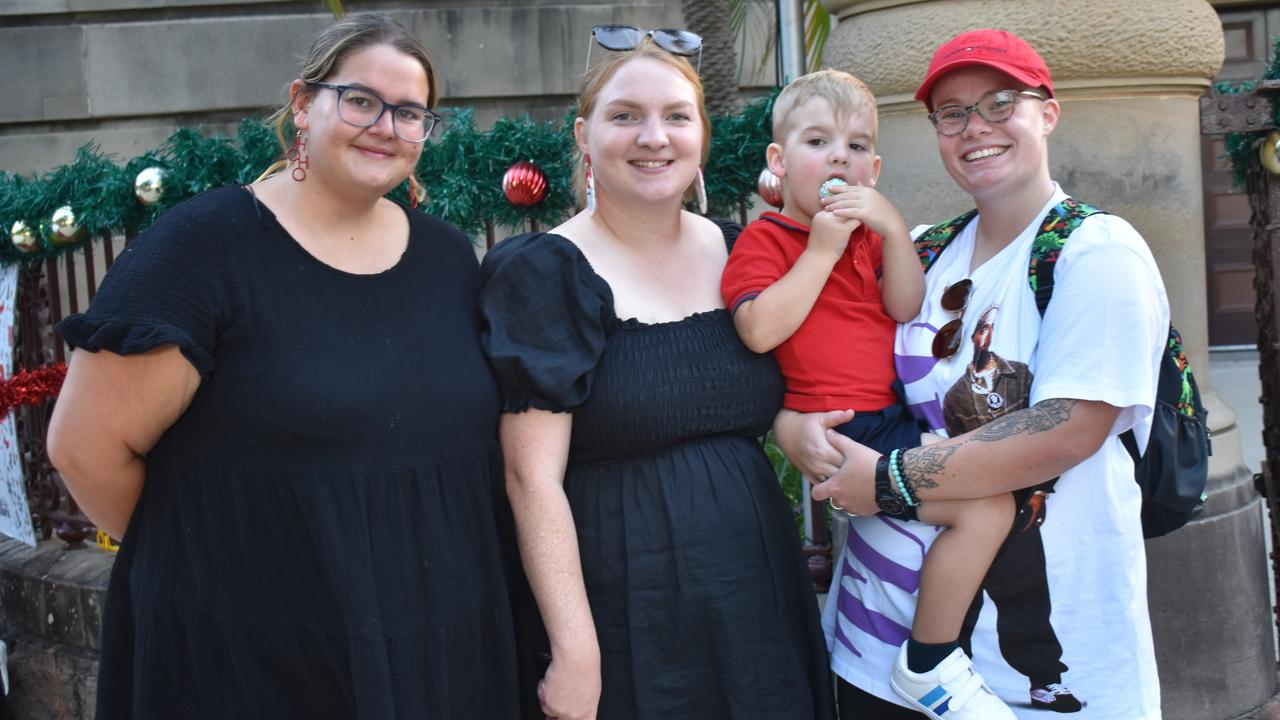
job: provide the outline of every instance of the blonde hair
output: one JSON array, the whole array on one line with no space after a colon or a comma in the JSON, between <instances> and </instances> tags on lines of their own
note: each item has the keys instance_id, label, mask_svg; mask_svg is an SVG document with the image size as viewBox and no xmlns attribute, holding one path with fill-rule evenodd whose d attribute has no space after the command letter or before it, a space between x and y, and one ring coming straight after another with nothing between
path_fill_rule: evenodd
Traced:
<instances>
[{"instance_id":1,"label":"blonde hair","mask_svg":"<svg viewBox=\"0 0 1280 720\"><path fill-rule=\"evenodd\" d=\"M322 82L334 73L350 54L372 47L386 45L417 60L426 72L428 88L427 106L434 109L438 103L438 81L432 62L422 42L406 28L385 13L361 13L350 15L322 31L313 41L301 64L298 77L306 83ZM293 120L292 101L291 97L267 119L266 123L273 128L283 151L287 152L289 144L285 137L285 129ZM420 184L415 175L410 173L410 182ZM310 93L312 88L304 87L300 92Z\"/></svg>"},{"instance_id":2,"label":"blonde hair","mask_svg":"<svg viewBox=\"0 0 1280 720\"><path fill-rule=\"evenodd\" d=\"M703 85L697 72L686 58L671 53L659 47L646 37L634 50L607 54L604 60L588 69L584 76L582 89L579 95L576 116L588 121L596 107L600 92L621 66L630 61L645 58L653 59L675 68L694 89L696 106L703 135L700 163L705 164L709 156L711 143L711 124L705 106ZM578 150L576 159L573 180L579 204L585 204L585 156ZM695 190L692 184L686 192L686 199L691 198Z\"/></svg>"},{"instance_id":3,"label":"blonde hair","mask_svg":"<svg viewBox=\"0 0 1280 720\"><path fill-rule=\"evenodd\" d=\"M874 144L878 133L878 115L875 97L866 84L850 73L833 69L824 69L798 77L784 88L775 101L772 112L772 136L774 142L782 142L785 138L793 112L812 98L817 97L827 101L838 118L842 118L853 112L861 110L866 112L871 122L871 137Z\"/></svg>"}]
</instances>

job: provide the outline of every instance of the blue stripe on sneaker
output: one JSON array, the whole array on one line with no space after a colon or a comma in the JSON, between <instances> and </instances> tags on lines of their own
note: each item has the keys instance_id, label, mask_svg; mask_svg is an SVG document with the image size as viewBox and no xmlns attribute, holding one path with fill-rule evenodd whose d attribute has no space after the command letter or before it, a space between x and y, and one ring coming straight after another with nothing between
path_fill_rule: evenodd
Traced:
<instances>
[{"instance_id":1,"label":"blue stripe on sneaker","mask_svg":"<svg viewBox=\"0 0 1280 720\"><path fill-rule=\"evenodd\" d=\"M930 708L933 704L947 696L946 691L940 684L927 694L921 697L920 699L920 703Z\"/></svg>"},{"instance_id":2,"label":"blue stripe on sneaker","mask_svg":"<svg viewBox=\"0 0 1280 720\"><path fill-rule=\"evenodd\" d=\"M933 712L940 716L944 714L948 711L949 707L949 703L950 697L946 698L939 706L933 709Z\"/></svg>"}]
</instances>

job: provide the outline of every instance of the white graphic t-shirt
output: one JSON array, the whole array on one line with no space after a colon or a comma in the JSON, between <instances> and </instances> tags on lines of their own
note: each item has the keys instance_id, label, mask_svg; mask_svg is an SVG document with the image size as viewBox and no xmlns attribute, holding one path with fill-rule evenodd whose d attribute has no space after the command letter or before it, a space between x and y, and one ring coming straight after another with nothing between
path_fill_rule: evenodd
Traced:
<instances>
[{"instance_id":1,"label":"white graphic t-shirt","mask_svg":"<svg viewBox=\"0 0 1280 720\"><path fill-rule=\"evenodd\" d=\"M1132 427L1141 447L1145 447L1170 315L1161 276L1143 239L1125 220L1106 214L1091 215L1071 234L1057 261L1052 299L1042 321L1027 279L1030 250L1045 213L1067 196L1055 186L1055 194L1027 228L1001 252L970 272L977 218L968 225L938 257L926 276L926 296L918 318L899 327L894 356L912 411L942 436L968 431L1000 415L1055 397L1099 401L1122 409L1101 450L1054 481L1015 494L1020 506L1015 535L992 567L983 589L969 646L977 669L1020 718L1048 718L1055 693L1067 693L1084 707L1073 716L1083 720L1151 720L1160 718L1160 699L1146 598L1146 566L1140 522L1141 498L1131 460L1117 436ZM835 672L851 683L890 702L905 704L888 685L893 659L910 632L923 558L939 528L879 516L851 518L848 542L838 564L823 619ZM960 350L947 360L934 360L931 349L935 334L957 315L940 308L943 290L963 278L972 279L973 289L963 313Z\"/></svg>"}]
</instances>

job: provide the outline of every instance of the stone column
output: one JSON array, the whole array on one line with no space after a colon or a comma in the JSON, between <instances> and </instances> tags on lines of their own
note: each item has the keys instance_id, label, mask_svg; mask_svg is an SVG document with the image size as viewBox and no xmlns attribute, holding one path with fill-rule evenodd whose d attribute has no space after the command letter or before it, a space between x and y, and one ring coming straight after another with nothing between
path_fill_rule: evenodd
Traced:
<instances>
[{"instance_id":1,"label":"stone column","mask_svg":"<svg viewBox=\"0 0 1280 720\"><path fill-rule=\"evenodd\" d=\"M879 153L885 159L879 187L897 204L911 225L942 220L970 208L971 201L951 180L940 163L934 134L921 105L912 99L936 45L960 32L989 26L1015 32L1036 47L1052 70L1063 115L1051 141L1051 173L1068 193L1124 216L1146 237L1168 288L1174 322L1181 331L1209 409L1214 451L1205 516L1180 531L1148 543L1150 604L1162 687L1164 715L1168 720L1233 718L1265 704L1276 691L1275 661L1260 502L1242 460L1234 413L1213 390L1208 367L1199 101L1223 59L1222 27L1212 7L1203 0L1074 0L823 0L823 6L840 19L826 47L826 63L863 78L878 97L880 113Z\"/></svg>"}]
</instances>

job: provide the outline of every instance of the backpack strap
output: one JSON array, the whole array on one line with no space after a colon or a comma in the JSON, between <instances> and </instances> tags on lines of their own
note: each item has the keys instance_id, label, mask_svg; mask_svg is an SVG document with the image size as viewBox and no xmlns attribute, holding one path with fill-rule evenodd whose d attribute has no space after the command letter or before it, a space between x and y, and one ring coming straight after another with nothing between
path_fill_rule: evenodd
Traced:
<instances>
[{"instance_id":1,"label":"backpack strap","mask_svg":"<svg viewBox=\"0 0 1280 720\"><path fill-rule=\"evenodd\" d=\"M1036 297L1038 309L1042 316L1052 295L1054 265L1067 238L1086 218L1106 211L1071 198L1066 198L1048 212L1042 221L1039 232L1033 242L1028 270L1028 281ZM940 254L978 214L976 208L952 219L933 226L916 238L914 245L923 270L927 272Z\"/></svg>"},{"instance_id":2,"label":"backpack strap","mask_svg":"<svg viewBox=\"0 0 1280 720\"><path fill-rule=\"evenodd\" d=\"M927 272L939 255L950 243L977 214L978 210L974 209L948 221L935 225L924 232L914 240L914 245L924 271Z\"/></svg>"},{"instance_id":3,"label":"backpack strap","mask_svg":"<svg viewBox=\"0 0 1280 720\"><path fill-rule=\"evenodd\" d=\"M1052 296L1054 280L1054 268L1062 249L1071 233L1089 216L1106 212L1072 198L1067 198L1051 208L1042 221L1040 229L1032 244L1028 269L1028 282L1035 296L1038 311L1043 317Z\"/></svg>"},{"instance_id":4,"label":"backpack strap","mask_svg":"<svg viewBox=\"0 0 1280 720\"><path fill-rule=\"evenodd\" d=\"M1142 455L1138 447L1134 430L1130 429L1123 432L1119 435L1119 439L1136 466L1140 462Z\"/></svg>"},{"instance_id":5,"label":"backpack strap","mask_svg":"<svg viewBox=\"0 0 1280 720\"><path fill-rule=\"evenodd\" d=\"M1043 318L1053 294L1055 266L1062 249L1071 233L1089 216L1106 212L1072 198L1067 198L1050 210L1042 221L1040 230L1032 244L1028 268L1028 282L1034 294L1038 311ZM1134 432L1130 429L1120 434L1119 439L1136 466L1142 458ZM1184 355L1180 364L1184 379L1184 389L1188 387L1186 376L1189 371ZM1170 344L1174 341L1177 333L1170 327ZM1181 355L1181 339L1177 337L1178 354Z\"/></svg>"}]
</instances>

